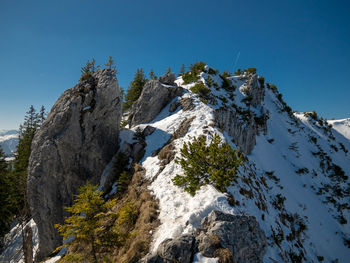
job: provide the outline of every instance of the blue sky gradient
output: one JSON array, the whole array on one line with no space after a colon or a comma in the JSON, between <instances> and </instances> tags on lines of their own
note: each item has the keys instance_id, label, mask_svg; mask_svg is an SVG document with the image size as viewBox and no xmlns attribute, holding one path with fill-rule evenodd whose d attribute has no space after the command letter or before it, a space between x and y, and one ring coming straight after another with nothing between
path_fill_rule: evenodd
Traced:
<instances>
[{"instance_id":1,"label":"blue sky gradient","mask_svg":"<svg viewBox=\"0 0 350 263\"><path fill-rule=\"evenodd\" d=\"M275 83L287 102L294 110L301 111L315 110L325 118L343 118L350 117L350 83L350 20L348 16L350 9L350 1L280 1L234 1L222 0L218 1L196 0L188 1L148 0L111 1L107 0L62 0L58 1L36 0L30 1L0 0L0 129L17 128L31 103L38 108L43 105L50 109L59 96L67 89L76 84L80 75L80 68L91 58L95 58L98 64L103 64L111 54L117 63L119 84L126 89L137 68L141 67L148 73L151 68L159 75L165 72L169 66L177 73L183 62L186 66L197 61L204 61L216 69L233 71L239 68L256 67L259 74L264 75L267 82ZM239 57L235 69L233 67L239 53Z\"/></svg>"}]
</instances>

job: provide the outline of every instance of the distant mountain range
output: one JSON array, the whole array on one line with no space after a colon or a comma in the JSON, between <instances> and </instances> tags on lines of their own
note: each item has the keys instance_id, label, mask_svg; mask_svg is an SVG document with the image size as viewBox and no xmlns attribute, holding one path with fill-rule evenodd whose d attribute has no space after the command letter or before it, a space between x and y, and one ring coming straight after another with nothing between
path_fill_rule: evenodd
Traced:
<instances>
[{"instance_id":1,"label":"distant mountain range","mask_svg":"<svg viewBox=\"0 0 350 263\"><path fill-rule=\"evenodd\" d=\"M12 154L15 152L17 144L18 144L18 131L16 130L0 130L0 145L6 155L10 157L14 155Z\"/></svg>"}]
</instances>

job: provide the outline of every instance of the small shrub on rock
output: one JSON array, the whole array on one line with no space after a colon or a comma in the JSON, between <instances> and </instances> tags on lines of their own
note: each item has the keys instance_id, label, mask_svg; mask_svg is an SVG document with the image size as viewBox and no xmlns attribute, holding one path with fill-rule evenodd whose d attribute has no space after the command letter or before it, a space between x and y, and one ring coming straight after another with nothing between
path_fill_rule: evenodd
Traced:
<instances>
[{"instance_id":1,"label":"small shrub on rock","mask_svg":"<svg viewBox=\"0 0 350 263\"><path fill-rule=\"evenodd\" d=\"M183 186L186 191L192 195L195 195L196 191L200 189L200 187L207 184L212 184L218 191L225 192L227 187L234 181L236 180L238 168L244 163L244 158L242 153L237 149L232 149L227 142L223 143L219 135L215 135L209 145L206 144L206 137L203 135L196 138L195 137L193 142L185 143L181 151L181 158L175 161L180 164L184 171L185 176L177 175L172 180L175 186Z\"/></svg>"},{"instance_id":2,"label":"small shrub on rock","mask_svg":"<svg viewBox=\"0 0 350 263\"><path fill-rule=\"evenodd\" d=\"M201 98L204 97L205 97L209 94L211 90L207 87L206 86L203 82L199 82L201 83L197 83L194 87L193 86L190 90L194 93L198 94Z\"/></svg>"}]
</instances>

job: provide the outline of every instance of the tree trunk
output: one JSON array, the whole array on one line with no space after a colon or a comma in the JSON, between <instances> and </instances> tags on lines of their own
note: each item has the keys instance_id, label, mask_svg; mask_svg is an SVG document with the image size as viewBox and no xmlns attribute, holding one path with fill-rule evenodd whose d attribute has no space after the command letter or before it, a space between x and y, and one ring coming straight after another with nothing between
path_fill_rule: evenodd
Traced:
<instances>
[{"instance_id":1,"label":"tree trunk","mask_svg":"<svg viewBox=\"0 0 350 263\"><path fill-rule=\"evenodd\" d=\"M29 224L24 228L23 243L22 245L23 247L24 262L26 263L33 263L33 244L32 240L33 234L32 229Z\"/></svg>"}]
</instances>

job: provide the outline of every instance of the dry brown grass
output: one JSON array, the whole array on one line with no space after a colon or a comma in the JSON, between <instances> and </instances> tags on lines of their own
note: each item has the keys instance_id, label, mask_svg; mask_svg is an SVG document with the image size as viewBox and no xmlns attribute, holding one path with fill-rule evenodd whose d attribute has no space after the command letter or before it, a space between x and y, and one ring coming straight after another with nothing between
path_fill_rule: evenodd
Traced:
<instances>
[{"instance_id":1,"label":"dry brown grass","mask_svg":"<svg viewBox=\"0 0 350 263\"><path fill-rule=\"evenodd\" d=\"M219 263L233 263L233 257L229 249L225 248L218 248L214 253L214 257L217 257L219 259Z\"/></svg>"},{"instance_id":2,"label":"dry brown grass","mask_svg":"<svg viewBox=\"0 0 350 263\"><path fill-rule=\"evenodd\" d=\"M152 242L152 234L159 225L158 214L158 203L151 194L148 189L149 182L144 177L145 171L138 165L136 165L134 174L127 191L119 203L119 207L114 208L119 210L123 203L129 200L133 201L138 211L138 216L136 221L130 230L131 236L124 245L114 250L111 257L112 261L118 263L127 262L129 263L136 262L148 253L151 240Z\"/></svg>"}]
</instances>

